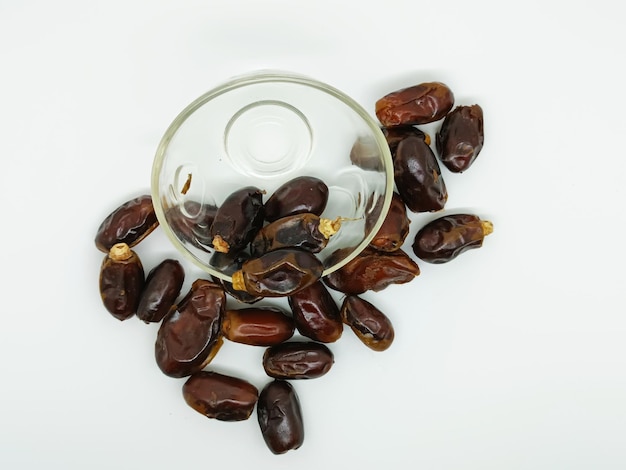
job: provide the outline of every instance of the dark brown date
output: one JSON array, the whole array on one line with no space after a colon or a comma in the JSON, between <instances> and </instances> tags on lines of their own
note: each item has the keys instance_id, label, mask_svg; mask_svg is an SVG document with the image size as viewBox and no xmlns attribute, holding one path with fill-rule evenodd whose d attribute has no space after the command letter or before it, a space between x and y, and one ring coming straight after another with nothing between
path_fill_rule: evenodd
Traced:
<instances>
[{"instance_id":1,"label":"dark brown date","mask_svg":"<svg viewBox=\"0 0 626 470\"><path fill-rule=\"evenodd\" d=\"M290 450L298 449L304 443L304 427L300 403L299 399L292 385L285 380L275 379L264 387L260 392L257 407L257 415L260 428L266 444L273 454L283 454Z\"/></svg>"},{"instance_id":2,"label":"dark brown date","mask_svg":"<svg viewBox=\"0 0 626 470\"><path fill-rule=\"evenodd\" d=\"M218 285L204 279L197 279L192 285L191 289L178 305L173 307L163 320L158 331L155 346L155 355L158 366L166 375L177 378L188 376L202 369L214 356L222 345L223 339L221 331L221 325L226 302L224 290Z\"/></svg>"},{"instance_id":3,"label":"dark brown date","mask_svg":"<svg viewBox=\"0 0 626 470\"><path fill-rule=\"evenodd\" d=\"M241 269L244 262L250 259L250 254L246 251L224 253L215 251L210 259L210 265L217 270L227 275L231 275ZM233 286L231 282L212 276L213 281L222 285L225 291L237 300L247 304L252 304L262 299L262 296L254 295L250 294L244 290L236 290Z\"/></svg>"},{"instance_id":4,"label":"dark brown date","mask_svg":"<svg viewBox=\"0 0 626 470\"><path fill-rule=\"evenodd\" d=\"M329 343L337 341L341 337L343 330L343 326L340 315L339 308L335 301L321 281L317 281L309 286L302 289L289 296L288 300L296 327L299 333L311 339L325 343Z\"/></svg>"},{"instance_id":5,"label":"dark brown date","mask_svg":"<svg viewBox=\"0 0 626 470\"><path fill-rule=\"evenodd\" d=\"M293 319L285 314L281 309L270 307L261 307L257 308L233 309L226 310L222 325L222 331L225 338L231 341L239 343L257 346L270 346L282 343L292 337L295 331L295 327Z\"/></svg>"},{"instance_id":6,"label":"dark brown date","mask_svg":"<svg viewBox=\"0 0 626 470\"><path fill-rule=\"evenodd\" d=\"M270 347L265 351L263 358L263 366L266 373L271 377L279 379L309 379L321 377L329 371L334 362L334 357L330 349L321 343L302 341L296 341L294 342L288 342Z\"/></svg>"},{"instance_id":7,"label":"dark brown date","mask_svg":"<svg viewBox=\"0 0 626 470\"><path fill-rule=\"evenodd\" d=\"M476 159L484 144L483 113L482 108L478 105L458 106L446 116L439 131L436 136L436 147L441 161L451 172L460 173L468 169Z\"/></svg>"},{"instance_id":8,"label":"dark brown date","mask_svg":"<svg viewBox=\"0 0 626 470\"><path fill-rule=\"evenodd\" d=\"M248 419L251 415L258 399L258 390L254 385L240 378L225 375L210 371L200 371L192 375L183 385L183 398L189 406L204 416L222 421L240 421Z\"/></svg>"},{"instance_id":9,"label":"dark brown date","mask_svg":"<svg viewBox=\"0 0 626 470\"><path fill-rule=\"evenodd\" d=\"M313 254L307 251L296 248L284 248L269 252L257 258L253 258L243 263L242 268L232 275L232 285L237 290L244 290L253 295L268 297L279 297L291 295L295 292L312 284L320 278L324 268L322 262Z\"/></svg>"},{"instance_id":10,"label":"dark brown date","mask_svg":"<svg viewBox=\"0 0 626 470\"><path fill-rule=\"evenodd\" d=\"M107 216L98 228L95 240L96 247L101 251L108 253L112 246L118 243L124 243L131 247L135 246L155 229L159 223L152 203L152 199L150 195L143 195L124 203Z\"/></svg>"},{"instance_id":11,"label":"dark brown date","mask_svg":"<svg viewBox=\"0 0 626 470\"><path fill-rule=\"evenodd\" d=\"M154 322L160 322L175 303L183 284L185 275L183 267L178 261L171 259L166 259L150 271L147 277L140 299L136 314L139 319L147 323Z\"/></svg>"},{"instance_id":12,"label":"dark brown date","mask_svg":"<svg viewBox=\"0 0 626 470\"><path fill-rule=\"evenodd\" d=\"M380 291L392 284L401 284L409 282L419 275L420 271L418 265L401 249L391 252L382 252L369 247L341 268L324 277L324 282L328 287L347 294L360 294L368 290Z\"/></svg>"},{"instance_id":13,"label":"dark brown date","mask_svg":"<svg viewBox=\"0 0 626 470\"><path fill-rule=\"evenodd\" d=\"M385 127L381 129L386 139L393 158L394 157L398 146L401 141L407 137L411 136L415 136L423 139L427 145L431 144L430 136L414 126L398 126L394 127Z\"/></svg>"},{"instance_id":14,"label":"dark brown date","mask_svg":"<svg viewBox=\"0 0 626 470\"><path fill-rule=\"evenodd\" d=\"M453 214L438 218L428 223L417 232L413 245L413 250L417 257L430 263L439 264L451 261L465 251L481 247L485 236L489 235L493 230L492 222L481 220L477 215L467 214Z\"/></svg>"},{"instance_id":15,"label":"dark brown date","mask_svg":"<svg viewBox=\"0 0 626 470\"><path fill-rule=\"evenodd\" d=\"M424 124L436 121L442 118L451 110L454 103L454 97L452 92L445 84L438 82L427 82L389 93L375 103L375 113L382 124L386 127L390 126Z\"/></svg>"},{"instance_id":16,"label":"dark brown date","mask_svg":"<svg viewBox=\"0 0 626 470\"><path fill-rule=\"evenodd\" d=\"M341 309L341 316L344 323L349 326L360 340L371 349L375 351L383 351L389 348L394 338L394 330L390 320L387 316L371 303L355 295L349 295L344 300Z\"/></svg>"},{"instance_id":17,"label":"dark brown date","mask_svg":"<svg viewBox=\"0 0 626 470\"><path fill-rule=\"evenodd\" d=\"M433 152L422 138L411 136L404 139L399 143L394 160L394 178L398 192L409 210L416 213L420 212L437 211L443 209L448 197L446 186L442 177L439 165Z\"/></svg>"},{"instance_id":18,"label":"dark brown date","mask_svg":"<svg viewBox=\"0 0 626 470\"><path fill-rule=\"evenodd\" d=\"M328 200L328 186L321 180L311 176L300 176L286 182L278 188L274 192L267 200L265 204L265 219L272 222L280 218L290 215L309 212L317 215L321 215L325 208Z\"/></svg>"},{"instance_id":19,"label":"dark brown date","mask_svg":"<svg viewBox=\"0 0 626 470\"><path fill-rule=\"evenodd\" d=\"M99 280L99 288L102 301L106 309L111 315L119 320L126 320L136 313L137 308L145 280L143 266L137 254L125 243L113 244L101 265Z\"/></svg>"},{"instance_id":20,"label":"dark brown date","mask_svg":"<svg viewBox=\"0 0 626 470\"><path fill-rule=\"evenodd\" d=\"M264 192L252 185L232 192L217 210L210 232L213 247L220 252L238 251L242 249L251 241L263 224L264 215L263 196Z\"/></svg>"},{"instance_id":21,"label":"dark brown date","mask_svg":"<svg viewBox=\"0 0 626 470\"><path fill-rule=\"evenodd\" d=\"M262 228L253 239L250 246L250 250L253 257L257 257L269 251L289 247L298 247L316 254L328 245L329 238L337 232L341 225L341 219L330 220L311 213L300 213L275 220Z\"/></svg>"},{"instance_id":22,"label":"dark brown date","mask_svg":"<svg viewBox=\"0 0 626 470\"><path fill-rule=\"evenodd\" d=\"M406 206L400 195L394 192L388 212L381 227L370 243L371 247L381 251L394 251L401 248L409 232L410 220L407 215ZM371 230L367 228L368 219L366 219L366 230Z\"/></svg>"},{"instance_id":23,"label":"dark brown date","mask_svg":"<svg viewBox=\"0 0 626 470\"><path fill-rule=\"evenodd\" d=\"M188 242L205 252L210 252L208 248L212 246L212 239L209 232L217 211L217 206L202 204L196 201L184 201L183 206L176 205L170 208L164 213L171 229L178 238L184 242Z\"/></svg>"}]
</instances>

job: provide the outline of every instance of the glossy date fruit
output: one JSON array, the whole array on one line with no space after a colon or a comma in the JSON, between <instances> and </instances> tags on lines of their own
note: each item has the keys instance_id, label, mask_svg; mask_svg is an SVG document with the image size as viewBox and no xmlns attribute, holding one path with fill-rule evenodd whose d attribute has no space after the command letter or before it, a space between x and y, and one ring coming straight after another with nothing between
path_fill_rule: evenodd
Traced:
<instances>
[{"instance_id":1,"label":"glossy date fruit","mask_svg":"<svg viewBox=\"0 0 626 470\"><path fill-rule=\"evenodd\" d=\"M410 220L407 215L406 206L399 194L394 192L388 212L381 227L368 246L381 251L394 251L401 248L409 232ZM367 227L368 223L368 219L366 219L366 230L370 230Z\"/></svg>"},{"instance_id":2,"label":"glossy date fruit","mask_svg":"<svg viewBox=\"0 0 626 470\"><path fill-rule=\"evenodd\" d=\"M341 268L324 277L324 282L328 287L347 294L360 294L369 290L380 291L392 284L403 284L411 281L420 274L419 266L401 249L390 252L382 252L369 247Z\"/></svg>"},{"instance_id":3,"label":"glossy date fruit","mask_svg":"<svg viewBox=\"0 0 626 470\"><path fill-rule=\"evenodd\" d=\"M145 285L142 292L136 314L139 319L147 323L154 322L160 322L169 311L174 304L179 294L183 284L185 275L183 267L178 261L171 259L166 259L150 271L146 278Z\"/></svg>"},{"instance_id":4,"label":"glossy date fruit","mask_svg":"<svg viewBox=\"0 0 626 470\"><path fill-rule=\"evenodd\" d=\"M334 356L330 349L326 346L320 343L304 341L296 341L292 342L287 342L269 347L265 352L263 358L263 366L266 373L271 377L279 379L309 379L321 377L329 371L334 362Z\"/></svg>"},{"instance_id":5,"label":"glossy date fruit","mask_svg":"<svg viewBox=\"0 0 626 470\"><path fill-rule=\"evenodd\" d=\"M342 304L341 311L341 316L344 323L349 326L356 335L366 346L375 351L383 351L389 348L395 336L394 330L390 320L386 315L371 303L355 295L350 295L345 298Z\"/></svg>"},{"instance_id":6,"label":"glossy date fruit","mask_svg":"<svg viewBox=\"0 0 626 470\"><path fill-rule=\"evenodd\" d=\"M102 301L108 312L114 317L122 321L128 319L136 313L145 280L143 266L137 254L125 243L119 243L113 245L103 260L100 271L99 280L99 288Z\"/></svg>"},{"instance_id":7,"label":"glossy date fruit","mask_svg":"<svg viewBox=\"0 0 626 470\"><path fill-rule=\"evenodd\" d=\"M230 309L226 310L222 325L222 331L225 338L231 341L239 343L257 346L270 346L279 344L289 339L293 336L295 329L294 321L280 309L271 307L260 307L258 308Z\"/></svg>"},{"instance_id":8,"label":"glossy date fruit","mask_svg":"<svg viewBox=\"0 0 626 470\"><path fill-rule=\"evenodd\" d=\"M212 245L217 251L222 252L238 251L244 248L252 239L262 226L264 217L263 192L259 188L248 186L235 191L229 195L218 209L210 229L210 235L212 239Z\"/></svg>"},{"instance_id":9,"label":"glossy date fruit","mask_svg":"<svg viewBox=\"0 0 626 470\"><path fill-rule=\"evenodd\" d=\"M329 343L337 341L341 336L343 331L343 327L338 306L321 280L319 280L309 286L302 289L289 296L288 301L297 330L302 335L317 341L325 343Z\"/></svg>"},{"instance_id":10,"label":"glossy date fruit","mask_svg":"<svg viewBox=\"0 0 626 470\"><path fill-rule=\"evenodd\" d=\"M222 421L240 421L248 419L251 415L258 399L258 389L250 383L242 379L209 371L199 371L189 377L183 386L183 397L187 404L193 409L204 416Z\"/></svg>"},{"instance_id":11,"label":"glossy date fruit","mask_svg":"<svg viewBox=\"0 0 626 470\"><path fill-rule=\"evenodd\" d=\"M411 136L415 136L423 139L427 145L431 145L431 140L430 136L414 126L396 126L392 127L385 127L381 129L386 139L393 158L395 155L399 143L407 137Z\"/></svg>"},{"instance_id":12,"label":"glossy date fruit","mask_svg":"<svg viewBox=\"0 0 626 470\"><path fill-rule=\"evenodd\" d=\"M241 269L244 262L250 259L250 254L246 251L232 252L226 253L215 251L210 259L210 265L217 270L227 275L231 275ZM233 287L232 282L212 276L213 281L221 285L227 293L238 301L248 304L252 304L257 302L264 297L250 294L244 290L238 290Z\"/></svg>"},{"instance_id":13,"label":"glossy date fruit","mask_svg":"<svg viewBox=\"0 0 626 470\"><path fill-rule=\"evenodd\" d=\"M112 246L118 243L124 243L131 247L135 246L155 229L159 223L152 203L152 199L150 195L143 195L126 202L117 208L104 219L97 231L95 242L97 248L101 251L108 253Z\"/></svg>"},{"instance_id":14,"label":"glossy date fruit","mask_svg":"<svg viewBox=\"0 0 626 470\"><path fill-rule=\"evenodd\" d=\"M302 413L299 399L292 385L284 380L276 379L269 383L261 390L257 404L257 416L261 432L267 446L273 454L283 454L290 450L298 449L304 443L304 427Z\"/></svg>"},{"instance_id":15,"label":"glossy date fruit","mask_svg":"<svg viewBox=\"0 0 626 470\"><path fill-rule=\"evenodd\" d=\"M476 159L484 144L483 113L482 108L478 105L458 106L446 116L439 131L436 136L436 147L441 161L451 172L460 173L468 169Z\"/></svg>"},{"instance_id":16,"label":"glossy date fruit","mask_svg":"<svg viewBox=\"0 0 626 470\"><path fill-rule=\"evenodd\" d=\"M329 238L337 232L341 225L341 219L330 220L311 213L301 213L280 218L266 225L259 231L250 244L250 250L253 257L257 257L269 251L287 247L298 247L316 254L328 245Z\"/></svg>"},{"instance_id":17,"label":"glossy date fruit","mask_svg":"<svg viewBox=\"0 0 626 470\"><path fill-rule=\"evenodd\" d=\"M204 279L194 281L190 290L177 306L173 307L163 319L157 334L155 346L155 356L157 364L164 374L178 378L188 376L200 370L209 363L221 346L223 341L221 326L226 302L224 290L219 285Z\"/></svg>"},{"instance_id":18,"label":"glossy date fruit","mask_svg":"<svg viewBox=\"0 0 626 470\"><path fill-rule=\"evenodd\" d=\"M451 110L454 103L454 97L452 92L445 84L438 82L427 82L392 92L377 101L375 105L375 113L382 124L386 127L390 126L424 124L436 121L442 118Z\"/></svg>"},{"instance_id":19,"label":"glossy date fruit","mask_svg":"<svg viewBox=\"0 0 626 470\"><path fill-rule=\"evenodd\" d=\"M437 211L443 209L448 197L446 186L442 177L439 165L435 156L430 147L419 137L411 136L404 139L399 143L394 160L394 178L398 192L409 210L416 213L421 212Z\"/></svg>"},{"instance_id":20,"label":"glossy date fruit","mask_svg":"<svg viewBox=\"0 0 626 470\"><path fill-rule=\"evenodd\" d=\"M439 264L449 262L465 251L481 247L486 236L492 233L493 225L490 221L482 220L477 216L472 214L451 214L436 219L428 223L417 232L412 247L417 257L430 263Z\"/></svg>"},{"instance_id":21,"label":"glossy date fruit","mask_svg":"<svg viewBox=\"0 0 626 470\"><path fill-rule=\"evenodd\" d=\"M327 186L323 181L318 178L310 176L299 176L282 184L267 200L265 204L265 217L267 221L272 222L283 217L296 214L309 212L317 215L321 215L327 204L329 191Z\"/></svg>"},{"instance_id":22,"label":"glossy date fruit","mask_svg":"<svg viewBox=\"0 0 626 470\"><path fill-rule=\"evenodd\" d=\"M320 278L324 269L321 261L313 254L307 251L296 248L284 248L269 252L257 258L253 258L243 263L241 270L235 272L232 276L233 289L244 290L251 294L266 297L280 297L290 295L297 291L310 285Z\"/></svg>"}]
</instances>

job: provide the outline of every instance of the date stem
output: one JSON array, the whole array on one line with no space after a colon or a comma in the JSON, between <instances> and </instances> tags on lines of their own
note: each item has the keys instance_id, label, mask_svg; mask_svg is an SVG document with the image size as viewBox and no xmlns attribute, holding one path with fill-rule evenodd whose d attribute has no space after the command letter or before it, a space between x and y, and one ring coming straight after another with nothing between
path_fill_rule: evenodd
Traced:
<instances>
[{"instance_id":1,"label":"date stem","mask_svg":"<svg viewBox=\"0 0 626 470\"><path fill-rule=\"evenodd\" d=\"M340 229L343 218L339 217L333 220L325 218L320 218L319 223L318 229L321 234L327 239L328 239L333 235Z\"/></svg>"},{"instance_id":2,"label":"date stem","mask_svg":"<svg viewBox=\"0 0 626 470\"><path fill-rule=\"evenodd\" d=\"M122 261L127 260L132 257L132 252L129 246L125 243L118 243L113 245L109 251L109 256L111 260L116 261Z\"/></svg>"}]
</instances>

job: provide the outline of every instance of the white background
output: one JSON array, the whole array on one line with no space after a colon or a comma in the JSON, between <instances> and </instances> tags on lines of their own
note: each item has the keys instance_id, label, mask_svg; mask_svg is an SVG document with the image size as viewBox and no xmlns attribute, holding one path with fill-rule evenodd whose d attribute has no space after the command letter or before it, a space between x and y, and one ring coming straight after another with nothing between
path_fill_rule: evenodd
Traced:
<instances>
[{"instance_id":1,"label":"white background","mask_svg":"<svg viewBox=\"0 0 626 470\"><path fill-rule=\"evenodd\" d=\"M338 468L503 469L622 469L626 467L626 369L624 173L626 166L626 117L623 14L616 1L430 2L393 0L365 2L269 0L187 1L0 1L0 186L2 206L0 361L0 469ZM122 201L148 191L152 159L160 137L175 116L193 99L231 76L262 68L279 68L307 74L345 91L372 113L375 100L392 90L432 79L448 83L460 104L480 103L485 112L485 148L472 168L460 176L443 171L450 195L446 211L471 211L494 222L495 230L482 247L442 266L420 264L423 273L411 283L364 296L388 314L396 329L396 342L384 354L370 351L348 330L332 347L337 362L325 378L295 383L307 425L304 447L281 457L272 455L261 438L255 416L246 422L224 423L205 419L183 403L180 381L163 376L154 363L153 345L157 327L132 320L121 323L109 316L100 303L96 281L102 256L92 242L101 220ZM267 380L259 369L262 350L229 343L219 353L214 368L242 376L261 388ZM136 248L148 270L166 256L179 258L159 230ZM430 215L413 216L410 238ZM202 274L187 264L187 286Z\"/></svg>"}]
</instances>

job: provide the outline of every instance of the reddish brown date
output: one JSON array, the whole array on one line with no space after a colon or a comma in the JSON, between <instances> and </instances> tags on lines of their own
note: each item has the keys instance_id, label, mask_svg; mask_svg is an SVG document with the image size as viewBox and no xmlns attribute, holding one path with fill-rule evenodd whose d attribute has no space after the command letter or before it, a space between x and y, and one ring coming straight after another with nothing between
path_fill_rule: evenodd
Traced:
<instances>
[{"instance_id":1,"label":"reddish brown date","mask_svg":"<svg viewBox=\"0 0 626 470\"><path fill-rule=\"evenodd\" d=\"M340 315L339 308L335 301L321 281L317 281L309 286L302 289L289 296L288 300L296 327L299 333L311 339L325 343L329 343L337 341L341 337L343 330L343 326Z\"/></svg>"},{"instance_id":2,"label":"reddish brown date","mask_svg":"<svg viewBox=\"0 0 626 470\"><path fill-rule=\"evenodd\" d=\"M204 279L197 279L192 285L190 290L177 306L173 307L163 320L158 331L155 346L155 355L157 364L164 374L178 378L188 376L202 369L212 359L219 349L223 341L221 330L221 325L225 308L225 294L221 286Z\"/></svg>"},{"instance_id":3,"label":"reddish brown date","mask_svg":"<svg viewBox=\"0 0 626 470\"><path fill-rule=\"evenodd\" d=\"M328 200L328 186L321 180L311 176L300 176L288 181L279 187L267 200L265 204L265 219L271 222L283 217L296 214L309 212L317 215L321 215L325 208Z\"/></svg>"},{"instance_id":4,"label":"reddish brown date","mask_svg":"<svg viewBox=\"0 0 626 470\"><path fill-rule=\"evenodd\" d=\"M183 284L185 275L183 267L178 261L171 259L166 259L150 271L147 277L140 299L136 314L139 319L147 323L154 322L160 322L169 311L174 304L179 294Z\"/></svg>"},{"instance_id":5,"label":"reddish brown date","mask_svg":"<svg viewBox=\"0 0 626 470\"><path fill-rule=\"evenodd\" d=\"M387 316L371 303L355 295L349 295L344 300L341 309L341 316L344 323L349 326L356 335L366 346L375 351L383 351L389 348L393 341L395 334L391 322Z\"/></svg>"},{"instance_id":6,"label":"reddish brown date","mask_svg":"<svg viewBox=\"0 0 626 470\"><path fill-rule=\"evenodd\" d=\"M250 250L253 257L257 257L269 251L289 247L298 247L316 254L328 245L328 239L339 230L341 223L340 219L333 220L322 218L312 213L300 213L275 220L262 228L251 242Z\"/></svg>"},{"instance_id":7,"label":"reddish brown date","mask_svg":"<svg viewBox=\"0 0 626 470\"><path fill-rule=\"evenodd\" d=\"M270 347L265 352L263 358L263 366L266 373L271 377L279 379L309 379L321 377L329 371L334 362L334 357L330 349L321 343L301 341L289 342Z\"/></svg>"},{"instance_id":8,"label":"reddish brown date","mask_svg":"<svg viewBox=\"0 0 626 470\"><path fill-rule=\"evenodd\" d=\"M304 443L304 427L300 403L299 399L292 385L285 380L275 379L264 387L260 392L257 407L257 416L261 432L266 444L273 454L283 454L290 450L298 449Z\"/></svg>"},{"instance_id":9,"label":"reddish brown date","mask_svg":"<svg viewBox=\"0 0 626 470\"><path fill-rule=\"evenodd\" d=\"M473 163L482 149L484 141L483 118L482 108L478 105L458 106L446 116L439 131L436 136L436 147L441 161L451 172L460 173L468 169Z\"/></svg>"},{"instance_id":10,"label":"reddish brown date","mask_svg":"<svg viewBox=\"0 0 626 470\"><path fill-rule=\"evenodd\" d=\"M430 136L418 128L411 126L399 126L395 127L386 127L381 129L386 139L393 158L395 155L399 143L407 137L412 136L418 137L424 140L427 145L431 144Z\"/></svg>"},{"instance_id":11,"label":"reddish brown date","mask_svg":"<svg viewBox=\"0 0 626 470\"><path fill-rule=\"evenodd\" d=\"M225 274L230 275L241 269L244 262L250 259L250 254L246 251L224 253L215 251L210 259L210 265L217 270ZM221 285L228 294L242 303L251 304L255 303L264 297L250 294L244 290L238 290L233 287L232 282L227 281L216 277L212 277L213 281Z\"/></svg>"},{"instance_id":12,"label":"reddish brown date","mask_svg":"<svg viewBox=\"0 0 626 470\"><path fill-rule=\"evenodd\" d=\"M394 160L394 178L398 192L409 210L416 213L420 212L437 211L443 209L448 197L446 186L442 177L439 165L435 156L430 147L419 137L410 136L404 139L399 143Z\"/></svg>"},{"instance_id":13,"label":"reddish brown date","mask_svg":"<svg viewBox=\"0 0 626 470\"><path fill-rule=\"evenodd\" d=\"M381 227L370 243L371 247L381 251L394 251L401 248L409 232L410 220L407 215L406 206L399 194L394 192L389 210ZM368 226L368 219L366 219L366 230L369 230Z\"/></svg>"},{"instance_id":14,"label":"reddish brown date","mask_svg":"<svg viewBox=\"0 0 626 470\"><path fill-rule=\"evenodd\" d=\"M409 282L421 273L418 266L402 249L391 252L382 252L369 247L341 268L324 277L324 282L331 288L347 294L360 294L368 290L380 291L392 284L401 284Z\"/></svg>"},{"instance_id":15,"label":"reddish brown date","mask_svg":"<svg viewBox=\"0 0 626 470\"><path fill-rule=\"evenodd\" d=\"M193 409L204 416L222 421L240 421L248 419L251 415L258 399L258 390L254 385L240 378L225 375L210 371L200 371L192 375L183 385L183 397L187 404Z\"/></svg>"},{"instance_id":16,"label":"reddish brown date","mask_svg":"<svg viewBox=\"0 0 626 470\"><path fill-rule=\"evenodd\" d=\"M226 310L222 325L222 331L225 338L231 341L239 343L257 346L270 346L282 343L293 336L295 329L294 321L281 310L277 308L267 307L260 307L258 308L232 309Z\"/></svg>"},{"instance_id":17,"label":"reddish brown date","mask_svg":"<svg viewBox=\"0 0 626 470\"><path fill-rule=\"evenodd\" d=\"M389 93L375 103L375 114L384 126L390 126L424 124L436 121L442 118L451 110L454 103L454 97L452 92L445 84L438 82L427 82Z\"/></svg>"},{"instance_id":18,"label":"reddish brown date","mask_svg":"<svg viewBox=\"0 0 626 470\"><path fill-rule=\"evenodd\" d=\"M119 320L125 320L135 315L144 283L144 272L142 264L136 253L125 243L119 243L112 246L101 265L99 280L99 288L102 301L106 309L111 315Z\"/></svg>"},{"instance_id":19,"label":"reddish brown date","mask_svg":"<svg viewBox=\"0 0 626 470\"><path fill-rule=\"evenodd\" d=\"M481 247L485 237L493 232L493 226L491 222L482 220L476 215L468 214L452 214L435 219L424 226L417 233L412 247L415 254L421 259L430 263L439 264L449 262L465 251Z\"/></svg>"},{"instance_id":20,"label":"reddish brown date","mask_svg":"<svg viewBox=\"0 0 626 470\"><path fill-rule=\"evenodd\" d=\"M213 247L220 252L238 251L242 249L251 241L263 224L264 215L263 196L264 192L252 185L232 192L217 210L210 232Z\"/></svg>"},{"instance_id":21,"label":"reddish brown date","mask_svg":"<svg viewBox=\"0 0 626 470\"><path fill-rule=\"evenodd\" d=\"M173 206L166 211L165 215L170 227L176 236L181 240L189 243L205 252L209 252L212 245L212 239L209 232L217 211L217 206L203 204L192 200L184 202L183 206Z\"/></svg>"},{"instance_id":22,"label":"reddish brown date","mask_svg":"<svg viewBox=\"0 0 626 470\"><path fill-rule=\"evenodd\" d=\"M313 254L307 251L296 248L284 248L269 252L257 258L253 258L243 263L242 268L232 275L232 285L237 290L244 290L253 295L268 297L280 297L289 295L312 284L320 278L324 269L321 261Z\"/></svg>"},{"instance_id":23,"label":"reddish brown date","mask_svg":"<svg viewBox=\"0 0 626 470\"><path fill-rule=\"evenodd\" d=\"M95 240L96 247L101 251L107 253L115 243L124 243L131 247L135 246L148 235L159 225L150 195L143 195L124 203L107 216L98 228Z\"/></svg>"}]
</instances>

